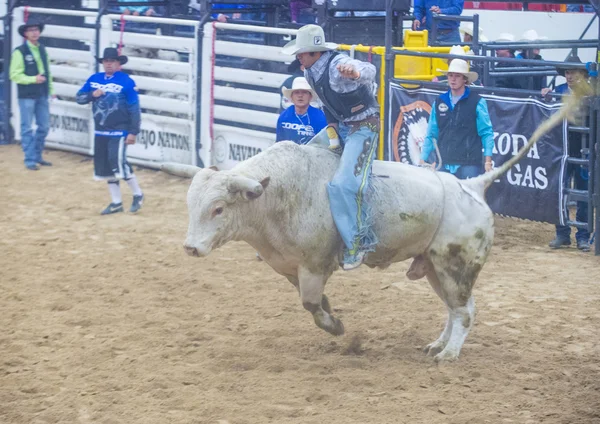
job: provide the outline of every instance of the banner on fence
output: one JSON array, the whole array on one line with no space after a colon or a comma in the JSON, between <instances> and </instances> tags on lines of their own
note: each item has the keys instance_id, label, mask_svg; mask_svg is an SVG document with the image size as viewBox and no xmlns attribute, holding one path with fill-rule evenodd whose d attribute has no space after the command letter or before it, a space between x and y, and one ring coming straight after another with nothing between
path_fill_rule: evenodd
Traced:
<instances>
[{"instance_id":1,"label":"banner on fence","mask_svg":"<svg viewBox=\"0 0 600 424\"><path fill-rule=\"evenodd\" d=\"M193 160L195 144L191 122L185 120L174 118L155 116L147 114L142 114L141 129L136 139L136 143L128 147L127 157L153 162L174 162L191 165Z\"/></svg>"},{"instance_id":2,"label":"banner on fence","mask_svg":"<svg viewBox=\"0 0 600 424\"><path fill-rule=\"evenodd\" d=\"M563 172L566 160L566 126L557 126L542 138L521 161L492 185L486 195L488 203L495 213L531 220L556 224L560 223L561 215ZM421 144L427 132L427 125L431 111L431 106L440 91L425 89L408 90L392 83L390 99L390 129L391 139L387 147L387 156L390 160L413 164L419 164ZM524 146L539 124L559 109L560 105L544 103L536 100L500 97L483 95L487 102L494 133L494 143L493 160L496 168L516 154Z\"/></svg>"},{"instance_id":3,"label":"banner on fence","mask_svg":"<svg viewBox=\"0 0 600 424\"><path fill-rule=\"evenodd\" d=\"M90 136L93 131L93 124L89 108L67 102L57 101L53 101L50 106L50 130L47 139L48 142L53 142L58 146L66 146L86 150L90 150L92 145Z\"/></svg>"}]
</instances>

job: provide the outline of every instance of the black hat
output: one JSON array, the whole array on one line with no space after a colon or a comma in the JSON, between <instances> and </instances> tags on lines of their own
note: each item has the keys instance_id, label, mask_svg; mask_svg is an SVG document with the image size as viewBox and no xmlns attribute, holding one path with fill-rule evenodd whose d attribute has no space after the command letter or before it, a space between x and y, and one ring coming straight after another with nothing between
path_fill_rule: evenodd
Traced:
<instances>
[{"instance_id":1,"label":"black hat","mask_svg":"<svg viewBox=\"0 0 600 424\"><path fill-rule=\"evenodd\" d=\"M28 28L35 27L39 27L41 33L44 29L44 24L38 21L32 19L28 22L24 24L19 26L18 31L19 34L23 37L25 37L25 32Z\"/></svg>"},{"instance_id":2,"label":"black hat","mask_svg":"<svg viewBox=\"0 0 600 424\"><path fill-rule=\"evenodd\" d=\"M294 61L289 64L287 71L292 74L299 72L301 72L301 65L299 60L297 59L294 60Z\"/></svg>"},{"instance_id":3,"label":"black hat","mask_svg":"<svg viewBox=\"0 0 600 424\"><path fill-rule=\"evenodd\" d=\"M122 66L123 65L128 62L128 60L127 56L122 55L118 55L120 54L116 48L112 48L108 47L110 48L105 48L104 52L103 57L97 59L100 64L105 59L111 59L118 60Z\"/></svg>"},{"instance_id":4,"label":"black hat","mask_svg":"<svg viewBox=\"0 0 600 424\"><path fill-rule=\"evenodd\" d=\"M564 76L565 76L565 71L568 70L578 69L583 71L587 74L589 74L587 70L588 69L584 69L577 67L568 66L569 63L574 63L581 64L583 63L579 57L575 55L571 55L565 60L564 65L561 65L557 66L557 71L559 75Z\"/></svg>"}]
</instances>

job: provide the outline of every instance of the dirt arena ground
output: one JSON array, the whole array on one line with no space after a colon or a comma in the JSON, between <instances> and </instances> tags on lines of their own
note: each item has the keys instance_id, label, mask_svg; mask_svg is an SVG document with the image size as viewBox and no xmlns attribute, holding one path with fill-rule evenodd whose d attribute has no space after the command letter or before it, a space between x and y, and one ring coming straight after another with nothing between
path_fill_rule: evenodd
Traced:
<instances>
[{"instance_id":1,"label":"dirt arena ground","mask_svg":"<svg viewBox=\"0 0 600 424\"><path fill-rule=\"evenodd\" d=\"M351 273L336 273L326 288L331 302L348 333L338 339L318 329L300 303L294 288L265 264L256 261L252 248L242 243L230 243L204 260L186 256L182 248L187 222L185 199L188 181L149 170L136 171L148 200L140 213L101 217L98 212L109 202L105 184L92 181L90 158L53 151L46 156L56 165L36 172L25 171L19 146L0 146L0 424L93 424L416 423L600 423L600 261L591 254L580 253L574 248L552 252L545 246L552 236L552 226L506 219L497 219L497 241L475 287L478 317L458 362L437 367L420 349L438 337L443 325L446 310L425 281L411 282L404 277L409 263L398 264L385 271L361 269ZM127 208L131 200L127 186L123 187Z\"/></svg>"}]
</instances>

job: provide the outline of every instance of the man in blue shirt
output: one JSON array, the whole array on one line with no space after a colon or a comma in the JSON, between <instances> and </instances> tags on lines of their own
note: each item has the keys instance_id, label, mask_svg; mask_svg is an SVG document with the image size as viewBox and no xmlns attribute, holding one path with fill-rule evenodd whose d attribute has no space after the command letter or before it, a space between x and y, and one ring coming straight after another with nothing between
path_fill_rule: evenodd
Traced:
<instances>
[{"instance_id":1,"label":"man in blue shirt","mask_svg":"<svg viewBox=\"0 0 600 424\"><path fill-rule=\"evenodd\" d=\"M277 122L276 137L276 142L287 140L293 141L298 144L305 144L328 125L324 112L310 105L310 102L316 97L312 88L304 77L298 77L294 79L291 89L283 88L282 90L283 96L290 100L294 104L282 112Z\"/></svg>"},{"instance_id":2,"label":"man in blue shirt","mask_svg":"<svg viewBox=\"0 0 600 424\"><path fill-rule=\"evenodd\" d=\"M578 56L569 56L566 60L564 65L557 69L558 73L566 78L567 82L556 87L555 92L561 94L570 94L573 88L578 84L587 84L587 80L589 76L587 70L568 66L571 63L582 63ZM567 164L567 181L573 180L574 188L580 190L588 190L589 174L588 170L584 167L573 164ZM549 247L557 249L571 244L571 228L567 225L556 225L556 238L549 243ZM582 158L582 136L580 133L568 132L568 156ZM586 252L590 250L590 232L586 229L578 228L576 235L577 248L582 251ZM588 203L579 201L578 200L576 210L576 221L584 223L588 223ZM541 90L543 97L550 92L550 88L545 88Z\"/></svg>"},{"instance_id":3,"label":"man in blue shirt","mask_svg":"<svg viewBox=\"0 0 600 424\"><path fill-rule=\"evenodd\" d=\"M425 164L434 149L434 138L437 142L443 166L442 170L453 174L460 179L472 178L483 173L483 167L486 172L492 171L493 131L486 101L477 94L472 92L467 85L471 83L478 78L478 73L469 71L467 62L461 59L454 59L450 65L448 71L439 71L447 74L450 90L438 96L432 107L432 111L421 153L421 164Z\"/></svg>"},{"instance_id":4,"label":"man in blue shirt","mask_svg":"<svg viewBox=\"0 0 600 424\"><path fill-rule=\"evenodd\" d=\"M126 74L121 71L121 66L127 62L127 57L120 55L116 48L105 48L103 58L97 58L103 65L105 72L97 73L91 76L77 94L76 99L79 104L93 103L92 107L95 123L94 164L94 178L100 180L107 180L112 203L102 211L102 215L112 214L123 211L119 180L124 179L133 192L133 201L129 212L137 212L141 207L144 197L131 167L127 161L126 152L126 145L135 143L136 137L140 130L141 116L140 106L135 82Z\"/></svg>"},{"instance_id":5,"label":"man in blue shirt","mask_svg":"<svg viewBox=\"0 0 600 424\"><path fill-rule=\"evenodd\" d=\"M463 10L464 0L414 0L414 12L415 20L413 23L413 30L418 30L427 29L429 32L429 44L432 44L431 32L433 25L433 13L440 14L461 16ZM446 43L461 44L461 40L459 30L459 26L460 22L456 21L438 21L437 28L437 39L436 41Z\"/></svg>"}]
</instances>

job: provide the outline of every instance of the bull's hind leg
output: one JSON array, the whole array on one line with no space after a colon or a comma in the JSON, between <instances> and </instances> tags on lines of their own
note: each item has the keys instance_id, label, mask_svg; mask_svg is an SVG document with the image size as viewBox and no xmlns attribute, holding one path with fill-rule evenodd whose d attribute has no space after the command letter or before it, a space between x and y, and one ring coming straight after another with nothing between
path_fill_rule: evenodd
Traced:
<instances>
[{"instance_id":1,"label":"bull's hind leg","mask_svg":"<svg viewBox=\"0 0 600 424\"><path fill-rule=\"evenodd\" d=\"M448 308L448 315L444 329L437 340L429 344L424 348L424 352L431 356L437 355L440 352L446 347L452 330L451 308ZM438 296L444 301L444 297L441 291L441 284L432 266L430 266L426 275L430 284Z\"/></svg>"},{"instance_id":2,"label":"bull's hind leg","mask_svg":"<svg viewBox=\"0 0 600 424\"><path fill-rule=\"evenodd\" d=\"M464 343L473 325L475 317L475 304L472 295L472 289L482 265L477 261L468 261L458 255L452 255L441 258L432 258L434 270L427 275L429 281L436 292L446 304L449 313L445 328L440 337L426 348L427 352L431 355L435 355L436 362L445 361L451 361L457 359Z\"/></svg>"},{"instance_id":3,"label":"bull's hind leg","mask_svg":"<svg viewBox=\"0 0 600 424\"><path fill-rule=\"evenodd\" d=\"M344 332L344 327L341 321L331 314L331 308L328 299L323 293L325 284L328 276L313 273L307 269L301 266L298 270L299 284L299 289L303 307L312 314L315 324L320 328L334 335L342 335Z\"/></svg>"}]
</instances>

